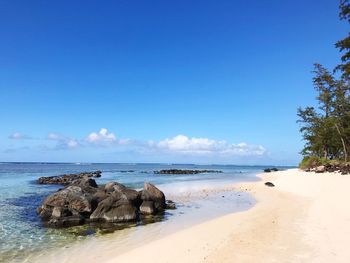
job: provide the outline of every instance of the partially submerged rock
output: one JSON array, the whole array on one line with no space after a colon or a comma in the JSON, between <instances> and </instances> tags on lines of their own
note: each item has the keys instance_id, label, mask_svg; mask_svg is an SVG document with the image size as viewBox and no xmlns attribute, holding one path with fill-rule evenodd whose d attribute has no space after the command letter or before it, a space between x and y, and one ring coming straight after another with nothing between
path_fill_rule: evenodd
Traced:
<instances>
[{"instance_id":1,"label":"partially submerged rock","mask_svg":"<svg viewBox=\"0 0 350 263\"><path fill-rule=\"evenodd\" d=\"M60 226L79 223L80 224L84 223L85 219L88 219L94 208L93 197L91 191L87 191L87 188L84 189L79 186L72 185L65 188L54 193L46 198L43 203L42 206L37 209L37 212L44 222L47 222L47 225ZM74 216L80 219L78 220L73 220L69 219L67 222L62 219L67 217Z\"/></svg>"},{"instance_id":2,"label":"partially submerged rock","mask_svg":"<svg viewBox=\"0 0 350 263\"><path fill-rule=\"evenodd\" d=\"M84 224L85 220L83 217L79 216L67 216L65 217L57 217L59 218L54 217L49 220L47 224L48 226L53 227L58 227L56 228L63 227L67 227L80 225Z\"/></svg>"},{"instance_id":3,"label":"partially submerged rock","mask_svg":"<svg viewBox=\"0 0 350 263\"><path fill-rule=\"evenodd\" d=\"M100 202L94 212L91 214L90 219L96 221L102 221L114 223L121 222L135 221L138 217L138 209L133 203L126 199L121 198L114 195L112 195Z\"/></svg>"},{"instance_id":4,"label":"partially submerged rock","mask_svg":"<svg viewBox=\"0 0 350 263\"><path fill-rule=\"evenodd\" d=\"M38 179L38 183L41 184L55 184L68 185L72 183L77 180L85 178L97 177L101 177L101 171L95 171L93 172L86 172L75 174L66 174L58 176L41 177Z\"/></svg>"},{"instance_id":5,"label":"partially submerged rock","mask_svg":"<svg viewBox=\"0 0 350 263\"><path fill-rule=\"evenodd\" d=\"M191 170L173 169L168 169L164 170L154 171L155 174L192 174L209 173L222 173L222 171L216 170Z\"/></svg>"},{"instance_id":6,"label":"partially submerged rock","mask_svg":"<svg viewBox=\"0 0 350 263\"><path fill-rule=\"evenodd\" d=\"M264 172L268 173L271 172L278 171L278 169L274 167L275 168L268 168L264 169Z\"/></svg>"},{"instance_id":7,"label":"partially submerged rock","mask_svg":"<svg viewBox=\"0 0 350 263\"><path fill-rule=\"evenodd\" d=\"M47 197L37 211L45 225L52 227L64 227L84 224L90 222L96 222L119 223L139 220L140 214L149 215L154 215L168 208L172 210L175 205L167 205L164 193L152 184L145 182L143 191L137 191L116 182L111 182L99 188L94 179L87 177L75 180L71 184Z\"/></svg>"},{"instance_id":8,"label":"partially submerged rock","mask_svg":"<svg viewBox=\"0 0 350 263\"><path fill-rule=\"evenodd\" d=\"M169 200L167 200L166 203L166 209L170 209L171 210L176 209L176 205L173 201Z\"/></svg>"},{"instance_id":9,"label":"partially submerged rock","mask_svg":"<svg viewBox=\"0 0 350 263\"><path fill-rule=\"evenodd\" d=\"M147 182L145 182L144 185L144 190L141 191L141 197L142 201L151 201L154 203L154 207L156 212L164 210L166 207L166 202L164 193L157 188L152 184Z\"/></svg>"},{"instance_id":10,"label":"partially submerged rock","mask_svg":"<svg viewBox=\"0 0 350 263\"><path fill-rule=\"evenodd\" d=\"M140 213L143 214L149 215L150 214L154 214L156 210L155 209L154 202L152 201L143 201L140 207Z\"/></svg>"}]
</instances>

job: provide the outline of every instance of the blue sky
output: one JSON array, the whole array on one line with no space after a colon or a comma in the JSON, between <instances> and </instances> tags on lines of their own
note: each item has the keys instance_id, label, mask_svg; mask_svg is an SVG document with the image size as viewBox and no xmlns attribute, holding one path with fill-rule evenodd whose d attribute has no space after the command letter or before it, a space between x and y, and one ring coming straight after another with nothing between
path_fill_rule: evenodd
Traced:
<instances>
[{"instance_id":1,"label":"blue sky","mask_svg":"<svg viewBox=\"0 0 350 263\"><path fill-rule=\"evenodd\" d=\"M24 1L0 1L0 161L136 162L178 162L256 164L296 164L300 159L299 152L303 145L296 121L296 107L314 104L315 95L311 82L312 63L318 62L332 68L339 62L339 53L333 44L348 33L347 24L338 20L338 2L333 0L281 1L275 0L191 1Z\"/></svg>"}]
</instances>

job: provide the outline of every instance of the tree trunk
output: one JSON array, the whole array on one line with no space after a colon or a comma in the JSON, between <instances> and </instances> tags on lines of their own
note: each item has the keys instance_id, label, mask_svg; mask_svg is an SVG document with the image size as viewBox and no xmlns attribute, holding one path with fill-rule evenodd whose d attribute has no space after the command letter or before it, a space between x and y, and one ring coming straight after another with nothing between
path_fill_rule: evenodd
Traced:
<instances>
[{"instance_id":1,"label":"tree trunk","mask_svg":"<svg viewBox=\"0 0 350 263\"><path fill-rule=\"evenodd\" d=\"M341 140L343 148L344 156L344 161L347 162L348 156L347 152L346 145L345 141L343 137L337 124L335 124L335 126L337 130Z\"/></svg>"},{"instance_id":2,"label":"tree trunk","mask_svg":"<svg viewBox=\"0 0 350 263\"><path fill-rule=\"evenodd\" d=\"M324 158L327 159L328 159L328 152L327 147L324 147Z\"/></svg>"}]
</instances>

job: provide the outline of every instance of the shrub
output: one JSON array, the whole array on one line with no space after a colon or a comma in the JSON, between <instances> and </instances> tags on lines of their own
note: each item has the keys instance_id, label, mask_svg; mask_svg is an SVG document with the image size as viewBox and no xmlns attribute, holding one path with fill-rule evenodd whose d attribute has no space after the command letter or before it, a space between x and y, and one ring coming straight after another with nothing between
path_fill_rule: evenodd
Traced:
<instances>
[{"instance_id":1,"label":"shrub","mask_svg":"<svg viewBox=\"0 0 350 263\"><path fill-rule=\"evenodd\" d=\"M299 165L299 168L302 169L307 169L316 167L322 165L326 165L330 163L331 161L325 158L321 158L316 156L305 156Z\"/></svg>"}]
</instances>

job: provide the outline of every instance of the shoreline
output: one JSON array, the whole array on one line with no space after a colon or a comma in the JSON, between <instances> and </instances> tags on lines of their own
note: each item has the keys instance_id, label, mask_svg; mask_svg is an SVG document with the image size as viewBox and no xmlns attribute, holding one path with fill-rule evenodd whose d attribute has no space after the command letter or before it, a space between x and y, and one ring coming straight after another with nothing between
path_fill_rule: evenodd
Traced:
<instances>
[{"instance_id":1,"label":"shoreline","mask_svg":"<svg viewBox=\"0 0 350 263\"><path fill-rule=\"evenodd\" d=\"M140 232L134 231L136 239L129 239L129 243L123 245L117 239L132 232L121 232L102 239L96 239L91 242L83 242L74 247L61 251L66 255L62 257L61 253L43 255L37 262L76 262L80 260L87 262L103 262L107 263L122 262L174 262L208 262L212 263L239 262L266 262L348 262L350 258L350 252L347 245L350 240L350 207L343 202L350 199L350 192L347 188L350 184L350 176L333 173L316 174L312 172L304 172L297 169L268 173L257 173L258 181L243 182L227 185L226 190L237 193L241 192L252 195L256 201L255 205L246 210L231 213L188 226L182 229L174 222L168 222L168 226L173 227L172 232L163 233L164 229L150 225ZM272 182L276 187L269 187L264 184L268 181Z\"/></svg>"},{"instance_id":2,"label":"shoreline","mask_svg":"<svg viewBox=\"0 0 350 263\"><path fill-rule=\"evenodd\" d=\"M248 192L235 189L236 182L210 182L205 180L199 183L191 184L178 183L163 185L162 189L170 199L174 201L179 207L175 210L169 210L163 220L157 222L144 225L131 224L130 227L126 227L108 234L104 234L67 244L63 247L51 248L47 251L36 253L29 256L26 260L37 263L50 262L76 262L80 260L88 262L107 262L110 257L114 257L128 252L147 243L162 239L183 230L225 215L249 209L256 204L256 200ZM255 181L260 179L252 177L246 181Z\"/></svg>"},{"instance_id":3,"label":"shoreline","mask_svg":"<svg viewBox=\"0 0 350 263\"><path fill-rule=\"evenodd\" d=\"M262 181L236 184L236 189L248 191L257 199L257 204L252 208L246 211L229 214L177 232L162 239L154 241L120 255L109 254L111 260L105 262L156 262L261 262L261 258L266 262L348 262L350 258L350 253L348 246L350 239L350 207L343 202L349 199L350 195L348 188L350 184L350 177L333 173L319 174L303 172L297 169L257 175ZM276 187L268 187L263 184L268 180L274 183Z\"/></svg>"}]
</instances>

